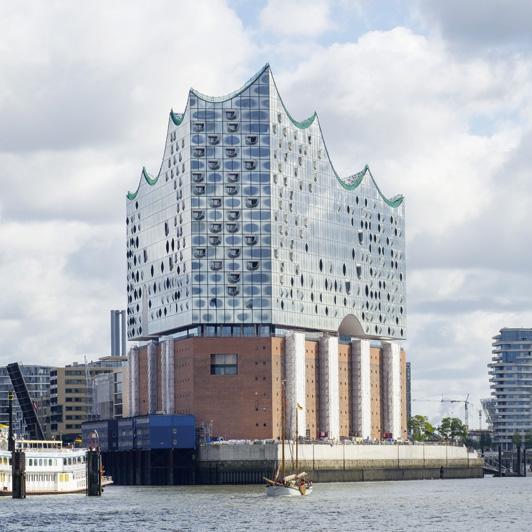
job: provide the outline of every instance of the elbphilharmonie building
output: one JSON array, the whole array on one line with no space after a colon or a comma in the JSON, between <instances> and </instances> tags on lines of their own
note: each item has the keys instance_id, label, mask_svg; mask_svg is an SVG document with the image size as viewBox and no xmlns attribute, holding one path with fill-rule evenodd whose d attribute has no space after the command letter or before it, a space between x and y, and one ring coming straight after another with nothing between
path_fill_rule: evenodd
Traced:
<instances>
[{"instance_id":1,"label":"elbphilharmonie building","mask_svg":"<svg viewBox=\"0 0 532 532\"><path fill-rule=\"evenodd\" d=\"M200 420L217 418L226 437L275 437L278 433L278 388L284 380L289 403L305 405L304 427L308 437L404 437L406 430L404 370L405 356L399 345L406 334L404 196L386 197L377 185L368 167L344 178L338 174L328 152L316 112L301 122L291 116L280 96L268 64L236 92L222 97L210 97L191 89L184 113L170 113L162 166L156 175L143 168L137 190L127 194L128 338L139 343L131 352L133 414L156 411L193 413ZM254 383L243 402L260 396L268 406L239 414L240 423L208 408L213 399L221 402L232 388L248 389L250 377ZM213 395L199 397L206 382ZM189 381L178 375L185 366ZM260 344L260 361L254 348Z\"/></svg>"}]
</instances>

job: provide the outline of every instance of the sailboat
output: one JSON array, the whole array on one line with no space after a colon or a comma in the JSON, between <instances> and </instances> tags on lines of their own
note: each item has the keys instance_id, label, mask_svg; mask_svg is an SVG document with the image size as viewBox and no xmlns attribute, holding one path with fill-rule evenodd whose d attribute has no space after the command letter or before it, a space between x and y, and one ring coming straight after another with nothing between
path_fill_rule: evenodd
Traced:
<instances>
[{"instance_id":1,"label":"sailboat","mask_svg":"<svg viewBox=\"0 0 532 532\"><path fill-rule=\"evenodd\" d=\"M264 477L266 484L266 494L273 497L284 496L305 496L311 494L313 489L312 483L306 472L298 472L298 445L299 441L298 424L298 411L304 409L298 404L296 405L295 458L294 472L286 476L285 445L285 413L286 409L285 390L285 384L283 380L282 387L281 437L282 452L281 450L281 464L273 480Z\"/></svg>"}]
</instances>

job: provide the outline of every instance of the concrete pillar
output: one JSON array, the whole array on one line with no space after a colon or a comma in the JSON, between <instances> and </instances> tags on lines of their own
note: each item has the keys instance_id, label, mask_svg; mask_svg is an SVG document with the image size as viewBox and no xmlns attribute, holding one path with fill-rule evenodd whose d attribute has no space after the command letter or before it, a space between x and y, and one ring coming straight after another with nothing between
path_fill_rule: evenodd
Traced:
<instances>
[{"instance_id":1,"label":"concrete pillar","mask_svg":"<svg viewBox=\"0 0 532 532\"><path fill-rule=\"evenodd\" d=\"M173 338L168 338L162 341L160 356L161 378L162 410L164 414L175 414L174 377L174 342Z\"/></svg>"},{"instance_id":2,"label":"concrete pillar","mask_svg":"<svg viewBox=\"0 0 532 532\"><path fill-rule=\"evenodd\" d=\"M125 310L121 310L120 315L121 345L120 355L124 357L127 353L127 315Z\"/></svg>"},{"instance_id":3,"label":"concrete pillar","mask_svg":"<svg viewBox=\"0 0 532 532\"><path fill-rule=\"evenodd\" d=\"M128 374L129 388L129 414L131 417L139 415L140 407L140 403L138 375L139 369L138 370L139 347L132 347L129 352L128 361L129 359L129 370Z\"/></svg>"},{"instance_id":4,"label":"concrete pillar","mask_svg":"<svg viewBox=\"0 0 532 532\"><path fill-rule=\"evenodd\" d=\"M147 348L148 383L148 414L155 414L157 410L157 343L154 341L149 341Z\"/></svg>"},{"instance_id":5,"label":"concrete pillar","mask_svg":"<svg viewBox=\"0 0 532 532\"><path fill-rule=\"evenodd\" d=\"M111 355L114 356L119 354L118 346L119 344L119 311L111 310L110 313L111 338Z\"/></svg>"},{"instance_id":6,"label":"concrete pillar","mask_svg":"<svg viewBox=\"0 0 532 532\"><path fill-rule=\"evenodd\" d=\"M291 332L287 336L285 342L286 399L286 417L287 437L291 439L295 439L296 429L296 408L301 407L297 410L298 428L299 435L305 436L306 432L306 377L305 373L306 369L305 358L305 333Z\"/></svg>"},{"instance_id":7,"label":"concrete pillar","mask_svg":"<svg viewBox=\"0 0 532 532\"><path fill-rule=\"evenodd\" d=\"M371 438L372 432L371 389L371 373L370 340L356 339L352 341L351 356L352 375L351 390L351 398L352 424L355 434L363 438Z\"/></svg>"},{"instance_id":8,"label":"concrete pillar","mask_svg":"<svg viewBox=\"0 0 532 532\"><path fill-rule=\"evenodd\" d=\"M401 424L401 382L400 359L400 346L398 342L383 342L382 346L383 350L383 388L382 392L383 412L383 432L391 433L393 438L398 439L402 437Z\"/></svg>"},{"instance_id":9,"label":"concrete pillar","mask_svg":"<svg viewBox=\"0 0 532 532\"><path fill-rule=\"evenodd\" d=\"M320 394L319 398L320 412L320 431L326 432L330 439L339 439L340 430L339 409L339 371L338 348L338 337L324 335L320 338L319 345L319 373L320 381L319 386Z\"/></svg>"}]
</instances>

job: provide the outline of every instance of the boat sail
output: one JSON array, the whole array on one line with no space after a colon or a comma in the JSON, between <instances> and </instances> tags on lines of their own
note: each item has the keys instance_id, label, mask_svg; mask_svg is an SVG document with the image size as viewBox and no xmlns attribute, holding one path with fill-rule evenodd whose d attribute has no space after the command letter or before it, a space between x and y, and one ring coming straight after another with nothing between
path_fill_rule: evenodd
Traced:
<instances>
[{"instance_id":1,"label":"boat sail","mask_svg":"<svg viewBox=\"0 0 532 532\"><path fill-rule=\"evenodd\" d=\"M282 381L282 388L281 430L281 461L280 466L273 480L272 479L264 478L266 482L266 492L267 496L305 496L312 493L312 483L306 472L298 472L299 466L298 446L299 442L298 421L298 411L303 409L298 403L295 410L296 419L295 436L295 463L293 466L294 472L288 475L286 473L285 444L286 436L285 431L286 419L285 414L286 410L285 381Z\"/></svg>"}]
</instances>

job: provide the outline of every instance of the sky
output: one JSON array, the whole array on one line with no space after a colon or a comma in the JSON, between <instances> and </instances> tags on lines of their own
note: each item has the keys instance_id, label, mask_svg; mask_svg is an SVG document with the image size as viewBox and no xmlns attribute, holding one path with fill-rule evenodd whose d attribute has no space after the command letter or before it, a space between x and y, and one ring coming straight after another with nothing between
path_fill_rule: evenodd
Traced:
<instances>
[{"instance_id":1,"label":"sky","mask_svg":"<svg viewBox=\"0 0 532 532\"><path fill-rule=\"evenodd\" d=\"M440 398L464 399L471 394L470 426L478 427L479 399L489 396L488 369L492 338L501 327L532 327L532 203L532 2L525 0L408 0L209 0L19 1L0 0L0 337L0 365L15 361L58 365L109 354L109 309L126 307L125 192L136 189L143 165L155 175L161 163L169 110L183 111L189 87L220 96L238 88L268 61L290 114L301 120L317 110L334 165L345 176L368 165L385 195L406 195L408 338L404 345L412 365L413 413L427 414L435 422L441 414L463 416L463 405L440 405Z\"/></svg>"}]
</instances>

